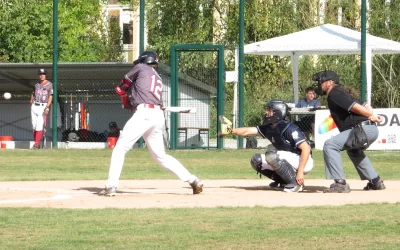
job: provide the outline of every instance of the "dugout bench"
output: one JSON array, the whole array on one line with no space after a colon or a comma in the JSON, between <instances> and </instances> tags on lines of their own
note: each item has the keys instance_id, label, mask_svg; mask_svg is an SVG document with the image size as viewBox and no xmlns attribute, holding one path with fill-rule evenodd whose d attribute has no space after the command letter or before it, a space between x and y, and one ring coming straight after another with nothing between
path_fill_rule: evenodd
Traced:
<instances>
[{"instance_id":1,"label":"dugout bench","mask_svg":"<svg viewBox=\"0 0 400 250\"><path fill-rule=\"evenodd\" d=\"M209 141L210 137L209 134L210 128L189 127L188 127L179 127L178 130L178 134L181 135L183 134L185 139L185 148L189 147L188 146L188 135L190 131L191 130L195 130L198 137L198 141L201 142L202 138L202 135L205 135L207 139L206 142L207 144L205 148L209 148Z\"/></svg>"}]
</instances>

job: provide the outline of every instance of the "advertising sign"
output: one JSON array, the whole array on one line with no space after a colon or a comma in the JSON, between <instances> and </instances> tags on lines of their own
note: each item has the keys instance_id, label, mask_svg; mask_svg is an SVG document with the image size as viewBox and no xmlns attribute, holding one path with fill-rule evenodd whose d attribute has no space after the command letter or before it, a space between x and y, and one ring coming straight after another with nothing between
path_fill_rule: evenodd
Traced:
<instances>
[{"instance_id":1,"label":"advertising sign","mask_svg":"<svg viewBox=\"0 0 400 250\"><path fill-rule=\"evenodd\" d=\"M375 142L371 144L368 150L400 150L400 141L396 140L400 137L400 108L389 108L387 109L374 109L374 113L383 117L383 121L378 124L379 134L378 138ZM330 114L329 110L317 110L315 117L315 128L314 132L315 140L315 148L322 150L325 141L330 138L340 133L339 132Z\"/></svg>"}]
</instances>

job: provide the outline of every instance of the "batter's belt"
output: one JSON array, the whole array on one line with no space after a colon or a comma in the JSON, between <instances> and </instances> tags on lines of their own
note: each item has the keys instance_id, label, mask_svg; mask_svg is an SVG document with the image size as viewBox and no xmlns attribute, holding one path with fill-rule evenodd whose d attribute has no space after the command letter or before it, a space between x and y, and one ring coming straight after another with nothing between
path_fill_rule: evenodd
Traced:
<instances>
[{"instance_id":1,"label":"batter's belt","mask_svg":"<svg viewBox=\"0 0 400 250\"><path fill-rule=\"evenodd\" d=\"M140 105L136 106L136 110L138 107L146 108L155 109L162 110L162 106L161 105L149 104L138 104Z\"/></svg>"},{"instance_id":2,"label":"batter's belt","mask_svg":"<svg viewBox=\"0 0 400 250\"><path fill-rule=\"evenodd\" d=\"M34 105L37 106L44 106L48 104L46 103L44 103L34 102Z\"/></svg>"}]
</instances>

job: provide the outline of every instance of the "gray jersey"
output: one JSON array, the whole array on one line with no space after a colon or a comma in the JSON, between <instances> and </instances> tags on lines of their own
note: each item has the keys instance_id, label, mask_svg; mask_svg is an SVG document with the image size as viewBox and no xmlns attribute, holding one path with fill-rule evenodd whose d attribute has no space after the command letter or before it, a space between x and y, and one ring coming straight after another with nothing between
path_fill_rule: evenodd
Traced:
<instances>
[{"instance_id":1,"label":"gray jersey","mask_svg":"<svg viewBox=\"0 0 400 250\"><path fill-rule=\"evenodd\" d=\"M50 95L53 95L53 87L51 82L46 80L46 83L42 85L40 83L36 83L35 85L35 89L33 95L34 96L33 101L37 103L47 103Z\"/></svg>"},{"instance_id":2,"label":"gray jersey","mask_svg":"<svg viewBox=\"0 0 400 250\"><path fill-rule=\"evenodd\" d=\"M141 104L150 104L161 105L162 101L162 96L163 84L161 78L154 68L146 64L136 64L125 76L125 78L132 82L131 89L131 104L135 107Z\"/></svg>"}]
</instances>

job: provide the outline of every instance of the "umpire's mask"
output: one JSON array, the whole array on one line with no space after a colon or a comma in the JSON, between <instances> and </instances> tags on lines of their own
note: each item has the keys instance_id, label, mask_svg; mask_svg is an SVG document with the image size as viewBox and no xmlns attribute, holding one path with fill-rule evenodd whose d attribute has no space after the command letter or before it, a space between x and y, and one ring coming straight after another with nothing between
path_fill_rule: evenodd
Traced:
<instances>
[{"instance_id":1,"label":"umpire's mask","mask_svg":"<svg viewBox=\"0 0 400 250\"><path fill-rule=\"evenodd\" d=\"M335 82L335 84L340 85L340 82L339 77L336 72L328 70L327 70L316 73L313 77L313 81L316 81L314 90L316 93L317 94L322 96L327 94L325 90L324 92L321 87L322 83L323 83L326 81L331 80Z\"/></svg>"}]
</instances>

